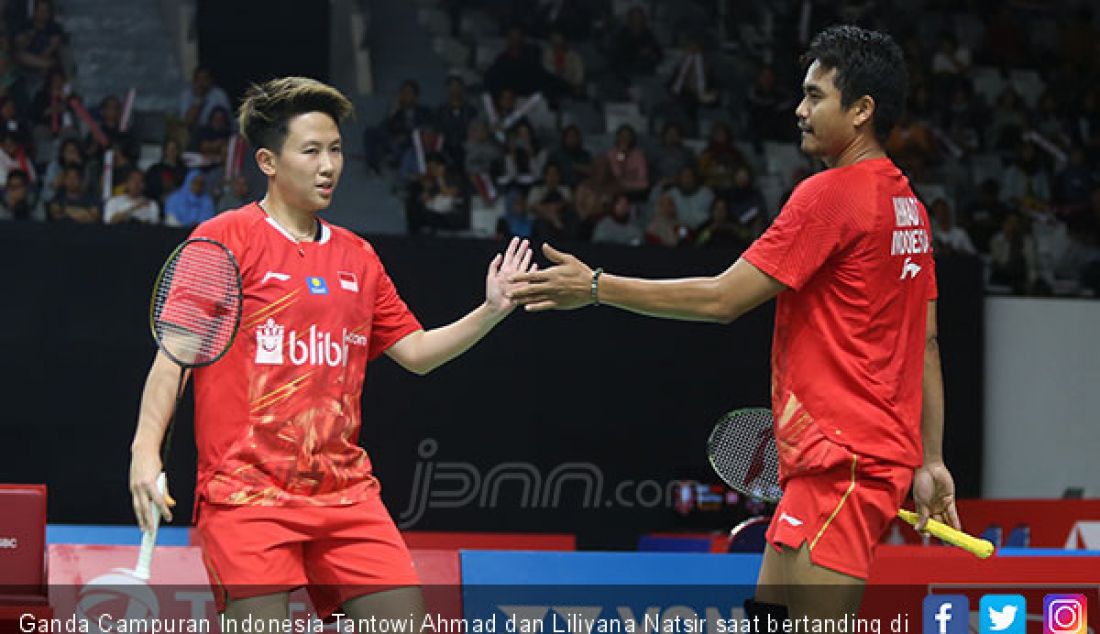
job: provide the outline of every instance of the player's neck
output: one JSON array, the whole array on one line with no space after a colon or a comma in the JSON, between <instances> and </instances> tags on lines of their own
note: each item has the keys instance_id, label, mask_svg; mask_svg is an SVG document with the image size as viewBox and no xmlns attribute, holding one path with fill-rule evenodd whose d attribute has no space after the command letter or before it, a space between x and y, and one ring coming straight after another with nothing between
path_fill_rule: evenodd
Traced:
<instances>
[{"instance_id":1,"label":"player's neck","mask_svg":"<svg viewBox=\"0 0 1100 634\"><path fill-rule=\"evenodd\" d=\"M862 161L871 159L884 158L886 154L883 148L875 139L860 135L837 156L825 158L825 163L829 168L850 166Z\"/></svg>"},{"instance_id":2,"label":"player's neck","mask_svg":"<svg viewBox=\"0 0 1100 634\"><path fill-rule=\"evenodd\" d=\"M316 233L316 222L315 212L303 211L286 204L281 197L269 190L265 196L259 203L260 207L276 222L293 237L299 241L312 241Z\"/></svg>"}]
</instances>

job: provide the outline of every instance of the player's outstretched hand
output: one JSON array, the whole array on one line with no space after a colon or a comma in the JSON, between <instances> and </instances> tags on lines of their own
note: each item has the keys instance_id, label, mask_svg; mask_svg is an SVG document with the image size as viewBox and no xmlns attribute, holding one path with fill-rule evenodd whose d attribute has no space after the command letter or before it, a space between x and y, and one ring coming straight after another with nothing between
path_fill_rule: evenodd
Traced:
<instances>
[{"instance_id":1,"label":"player's outstretched hand","mask_svg":"<svg viewBox=\"0 0 1100 634\"><path fill-rule=\"evenodd\" d=\"M544 254L554 265L543 270L513 275L511 279L516 285L511 294L513 301L525 305L526 311L542 311L552 309L568 310L578 308L591 303L592 269L573 255L558 251L548 244L543 244L542 249Z\"/></svg>"},{"instance_id":2,"label":"player's outstretched hand","mask_svg":"<svg viewBox=\"0 0 1100 634\"><path fill-rule=\"evenodd\" d=\"M913 496L919 519L916 529L922 531L929 519L934 519L961 531L961 523L959 519L955 501L955 487L951 473L942 462L923 465L915 471L913 483Z\"/></svg>"},{"instance_id":3,"label":"player's outstretched hand","mask_svg":"<svg viewBox=\"0 0 1100 634\"><path fill-rule=\"evenodd\" d=\"M517 304L509 295L516 285L510 281L513 276L517 274L537 271L537 265L532 264L533 253L526 238L521 241L517 238L512 238L504 254L497 254L490 263L486 279L486 303L492 310L503 315L510 313Z\"/></svg>"}]
</instances>

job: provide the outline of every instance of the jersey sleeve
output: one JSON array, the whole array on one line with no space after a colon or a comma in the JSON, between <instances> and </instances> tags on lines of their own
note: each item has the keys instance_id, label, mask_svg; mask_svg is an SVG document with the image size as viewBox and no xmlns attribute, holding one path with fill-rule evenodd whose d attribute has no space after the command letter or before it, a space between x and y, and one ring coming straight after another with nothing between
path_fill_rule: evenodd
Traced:
<instances>
[{"instance_id":1,"label":"jersey sleeve","mask_svg":"<svg viewBox=\"0 0 1100 634\"><path fill-rule=\"evenodd\" d=\"M371 332L368 350L368 359L373 360L402 338L422 328L420 323L400 297L395 286L377 256L371 250L378 277L373 305L373 314Z\"/></svg>"},{"instance_id":2,"label":"jersey sleeve","mask_svg":"<svg viewBox=\"0 0 1100 634\"><path fill-rule=\"evenodd\" d=\"M829 258L845 246L849 232L843 205L821 187L810 187L804 182L793 194L769 229L748 248L743 257L765 273L792 289L799 290Z\"/></svg>"},{"instance_id":3,"label":"jersey sleeve","mask_svg":"<svg viewBox=\"0 0 1100 634\"><path fill-rule=\"evenodd\" d=\"M934 258L929 257L929 261L927 281L926 297L927 301L933 301L938 299L938 279L936 273L936 267Z\"/></svg>"}]
</instances>

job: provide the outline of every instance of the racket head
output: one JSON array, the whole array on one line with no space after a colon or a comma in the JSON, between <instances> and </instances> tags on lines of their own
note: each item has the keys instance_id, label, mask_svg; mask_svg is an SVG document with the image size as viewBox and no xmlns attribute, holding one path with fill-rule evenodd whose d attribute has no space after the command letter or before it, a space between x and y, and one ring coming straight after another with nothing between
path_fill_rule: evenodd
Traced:
<instances>
[{"instance_id":1,"label":"racket head","mask_svg":"<svg viewBox=\"0 0 1100 634\"><path fill-rule=\"evenodd\" d=\"M769 503L777 503L782 496L779 478L778 454L774 435L772 411L765 408L742 408L728 413L721 417L715 425L707 441L707 454L711 465L716 473L729 487L742 494Z\"/></svg>"},{"instance_id":2,"label":"racket head","mask_svg":"<svg viewBox=\"0 0 1100 634\"><path fill-rule=\"evenodd\" d=\"M197 368L215 363L230 349L238 331L243 309L243 291L238 263L232 253L224 244L210 238L190 238L175 248L159 271L153 290L150 307L150 328L158 347L174 362L184 368Z\"/></svg>"}]
</instances>

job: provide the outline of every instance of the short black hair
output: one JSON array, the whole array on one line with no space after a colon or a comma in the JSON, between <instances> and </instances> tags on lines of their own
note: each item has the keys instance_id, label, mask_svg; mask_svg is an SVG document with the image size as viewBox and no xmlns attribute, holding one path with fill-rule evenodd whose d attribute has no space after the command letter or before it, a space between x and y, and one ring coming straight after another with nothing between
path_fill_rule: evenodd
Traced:
<instances>
[{"instance_id":1,"label":"short black hair","mask_svg":"<svg viewBox=\"0 0 1100 634\"><path fill-rule=\"evenodd\" d=\"M816 59L822 67L836 70L834 82L840 93L842 106L849 107L858 99L866 95L875 101L874 123L876 136L881 139L886 137L904 112L908 86L908 78L904 56L900 47L888 34L851 25L839 25L827 28L816 35L800 60L804 68L808 68Z\"/></svg>"}]
</instances>

